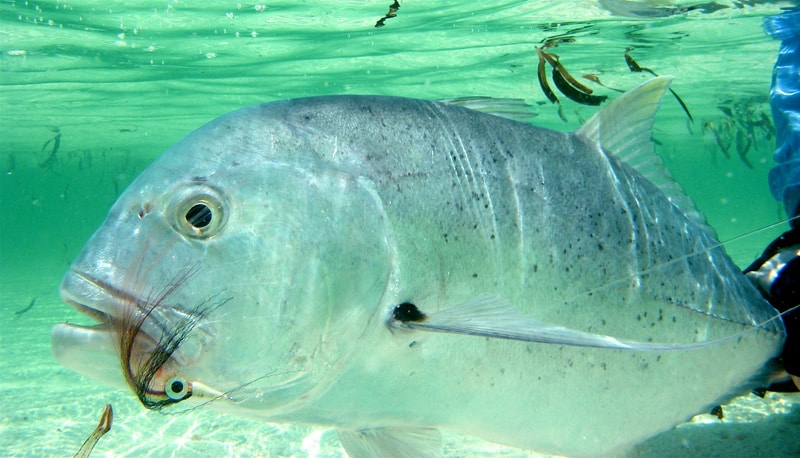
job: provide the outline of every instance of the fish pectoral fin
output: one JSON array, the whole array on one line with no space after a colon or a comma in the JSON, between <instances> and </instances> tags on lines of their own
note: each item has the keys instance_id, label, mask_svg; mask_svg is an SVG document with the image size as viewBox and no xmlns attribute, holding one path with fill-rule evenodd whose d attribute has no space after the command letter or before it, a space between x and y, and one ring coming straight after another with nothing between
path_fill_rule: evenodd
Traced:
<instances>
[{"instance_id":1,"label":"fish pectoral fin","mask_svg":"<svg viewBox=\"0 0 800 458\"><path fill-rule=\"evenodd\" d=\"M355 430L337 430L342 446L351 458L394 457L440 457L442 453L442 445L441 434L437 429L431 428L384 427L378 428Z\"/></svg>"},{"instance_id":2,"label":"fish pectoral fin","mask_svg":"<svg viewBox=\"0 0 800 458\"><path fill-rule=\"evenodd\" d=\"M506 301L492 296L480 296L472 301L428 315L410 303L403 303L394 308L387 324L391 328L467 335L539 343L635 351L663 351L702 348L736 337L735 335L712 341L687 343L659 343L620 339L610 336L591 333L542 322L523 313Z\"/></svg>"}]
</instances>

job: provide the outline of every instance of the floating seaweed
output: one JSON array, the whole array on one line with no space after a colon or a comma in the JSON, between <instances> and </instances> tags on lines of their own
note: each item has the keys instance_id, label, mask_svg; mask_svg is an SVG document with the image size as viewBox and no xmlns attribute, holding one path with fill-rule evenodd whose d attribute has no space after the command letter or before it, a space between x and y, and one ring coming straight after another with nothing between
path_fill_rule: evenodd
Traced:
<instances>
[{"instance_id":1,"label":"floating seaweed","mask_svg":"<svg viewBox=\"0 0 800 458\"><path fill-rule=\"evenodd\" d=\"M623 93L626 91L624 90L608 86L601 82L598 76L597 75L589 74L585 74L581 77L587 80L591 81L601 86L616 92Z\"/></svg>"},{"instance_id":2,"label":"floating seaweed","mask_svg":"<svg viewBox=\"0 0 800 458\"><path fill-rule=\"evenodd\" d=\"M656 77L660 76L652 70L646 67L642 67L631 57L629 53L633 48L627 48L624 55L627 65L631 72L645 72L650 74ZM690 112L688 108L680 96L671 88L668 89L676 99L684 111L687 115L690 121L693 122L693 117Z\"/></svg>"},{"instance_id":3,"label":"floating seaweed","mask_svg":"<svg viewBox=\"0 0 800 458\"><path fill-rule=\"evenodd\" d=\"M535 47L535 49L539 58L537 73L540 87L548 99L552 103L559 103L558 98L550 87L546 76L546 72L545 63L546 59L543 57L544 51L538 47Z\"/></svg>"},{"instance_id":4,"label":"floating seaweed","mask_svg":"<svg viewBox=\"0 0 800 458\"><path fill-rule=\"evenodd\" d=\"M754 168L747 155L753 149L757 148L761 142L770 143L776 135L776 129L767 113L768 108L764 100L760 98L747 98L749 99L726 100L717 105L718 110L725 116L712 120L703 121L703 133L712 135L716 144L728 160L731 158L731 150L735 149L737 156L748 168Z\"/></svg>"},{"instance_id":5,"label":"floating seaweed","mask_svg":"<svg viewBox=\"0 0 800 458\"><path fill-rule=\"evenodd\" d=\"M539 61L537 69L537 74L540 86L545 95L551 103L560 103L558 98L550 86L546 76L546 63L552 67L552 78L555 85L561 93L570 99L578 103L586 105L599 105L608 98L604 95L600 96L593 95L593 90L581 83L568 72L560 62L558 55L545 51L548 47L556 46L558 42L562 42L569 39L547 40L542 47L535 47Z\"/></svg>"},{"instance_id":6,"label":"floating seaweed","mask_svg":"<svg viewBox=\"0 0 800 458\"><path fill-rule=\"evenodd\" d=\"M732 141L731 130L732 132L732 123L726 119L715 121L704 121L702 128L704 134L710 132L713 136L716 143L727 159L730 159L730 148Z\"/></svg>"},{"instance_id":7,"label":"floating seaweed","mask_svg":"<svg viewBox=\"0 0 800 458\"><path fill-rule=\"evenodd\" d=\"M385 20L393 18L397 16L397 12L400 7L399 1L395 0L389 7L388 13L377 21L374 27L376 28L380 28L385 26Z\"/></svg>"},{"instance_id":8,"label":"floating seaweed","mask_svg":"<svg viewBox=\"0 0 800 458\"><path fill-rule=\"evenodd\" d=\"M575 85L565 78L565 73L557 70L557 68L553 68L552 73L553 80L557 88L565 95L572 100L585 105L591 105L595 106L599 105L607 99L606 95L598 96L592 95L591 92L582 91Z\"/></svg>"}]
</instances>

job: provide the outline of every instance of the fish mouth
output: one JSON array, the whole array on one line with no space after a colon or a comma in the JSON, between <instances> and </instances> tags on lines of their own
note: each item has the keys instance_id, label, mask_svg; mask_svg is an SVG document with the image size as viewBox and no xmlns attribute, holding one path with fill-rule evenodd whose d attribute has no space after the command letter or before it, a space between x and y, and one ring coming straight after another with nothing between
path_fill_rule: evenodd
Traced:
<instances>
[{"instance_id":1,"label":"fish mouth","mask_svg":"<svg viewBox=\"0 0 800 458\"><path fill-rule=\"evenodd\" d=\"M198 316L175 308L174 304L166 305L162 302L187 276L181 276L158 295L139 297L91 274L72 268L64 277L60 290L63 302L95 321L95 325L83 325L64 323L54 326L51 332L51 346L56 359L64 366L103 384L133 390L145 407L157 410L164 406L187 398L175 399L168 395L165 384L169 379L153 383L153 378L169 364L179 365L193 359L180 346L186 335L197 323ZM188 394L200 402L227 398L223 393L194 380L190 382L181 378L182 383L188 384ZM201 349L195 345L194 350Z\"/></svg>"},{"instance_id":2,"label":"fish mouth","mask_svg":"<svg viewBox=\"0 0 800 458\"><path fill-rule=\"evenodd\" d=\"M117 322L123 317L143 320L137 341L155 344L163 331L137 306L141 301L134 296L94 276L73 268L65 276L61 284L60 291L62 301L83 315L89 317L96 324L59 323L51 329L51 347L56 360L64 366L89 378L107 385L123 388L129 388L123 373L120 353Z\"/></svg>"},{"instance_id":3,"label":"fish mouth","mask_svg":"<svg viewBox=\"0 0 800 458\"><path fill-rule=\"evenodd\" d=\"M155 322L157 318L153 312L153 306L148 301L115 286L108 282L90 274L72 268L63 279L60 289L62 301L83 315L87 316L98 324L89 326L67 323L63 324L77 329L91 329L97 331L115 332L115 324L123 319L132 322L142 323L142 328L138 330L155 343L166 330Z\"/></svg>"},{"instance_id":4,"label":"fish mouth","mask_svg":"<svg viewBox=\"0 0 800 458\"><path fill-rule=\"evenodd\" d=\"M78 312L91 318L99 324L108 324L114 316L121 316L123 303L131 304L136 302L133 296L122 291L106 282L86 273L72 269L65 277L61 285L60 292L63 301Z\"/></svg>"}]
</instances>

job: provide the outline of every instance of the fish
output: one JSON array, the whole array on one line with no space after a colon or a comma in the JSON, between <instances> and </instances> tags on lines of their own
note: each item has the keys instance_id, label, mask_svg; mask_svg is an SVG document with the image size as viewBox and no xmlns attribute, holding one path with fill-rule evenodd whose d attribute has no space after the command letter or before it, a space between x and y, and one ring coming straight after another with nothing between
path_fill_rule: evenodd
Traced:
<instances>
[{"instance_id":1,"label":"fish","mask_svg":"<svg viewBox=\"0 0 800 458\"><path fill-rule=\"evenodd\" d=\"M570 456L615 454L765 382L786 336L779 316L729 258L713 232L655 155L652 140L653 118L672 79L658 76L611 100L575 132L559 132L441 102L383 96L324 96L277 101L245 108L209 122L163 153L123 192L64 276L60 289L62 300L97 323L89 325L62 322L51 329L52 350L59 363L99 383L131 389L147 409L171 412L201 408L263 421L317 425L335 430L349 456L440 456L442 430L527 450Z\"/></svg>"}]
</instances>

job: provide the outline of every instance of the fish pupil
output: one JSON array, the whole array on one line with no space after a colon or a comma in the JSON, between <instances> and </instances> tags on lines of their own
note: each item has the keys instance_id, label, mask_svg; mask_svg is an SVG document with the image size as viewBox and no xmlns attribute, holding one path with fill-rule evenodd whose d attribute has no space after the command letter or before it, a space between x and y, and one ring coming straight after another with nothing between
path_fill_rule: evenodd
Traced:
<instances>
[{"instance_id":1,"label":"fish pupil","mask_svg":"<svg viewBox=\"0 0 800 458\"><path fill-rule=\"evenodd\" d=\"M171 385L171 389L173 393L179 393L183 391L183 383L179 381L173 381Z\"/></svg>"},{"instance_id":2,"label":"fish pupil","mask_svg":"<svg viewBox=\"0 0 800 458\"><path fill-rule=\"evenodd\" d=\"M199 229L207 227L212 222L212 212L210 208L203 203L197 203L188 210L185 216L187 222L194 227Z\"/></svg>"}]
</instances>

